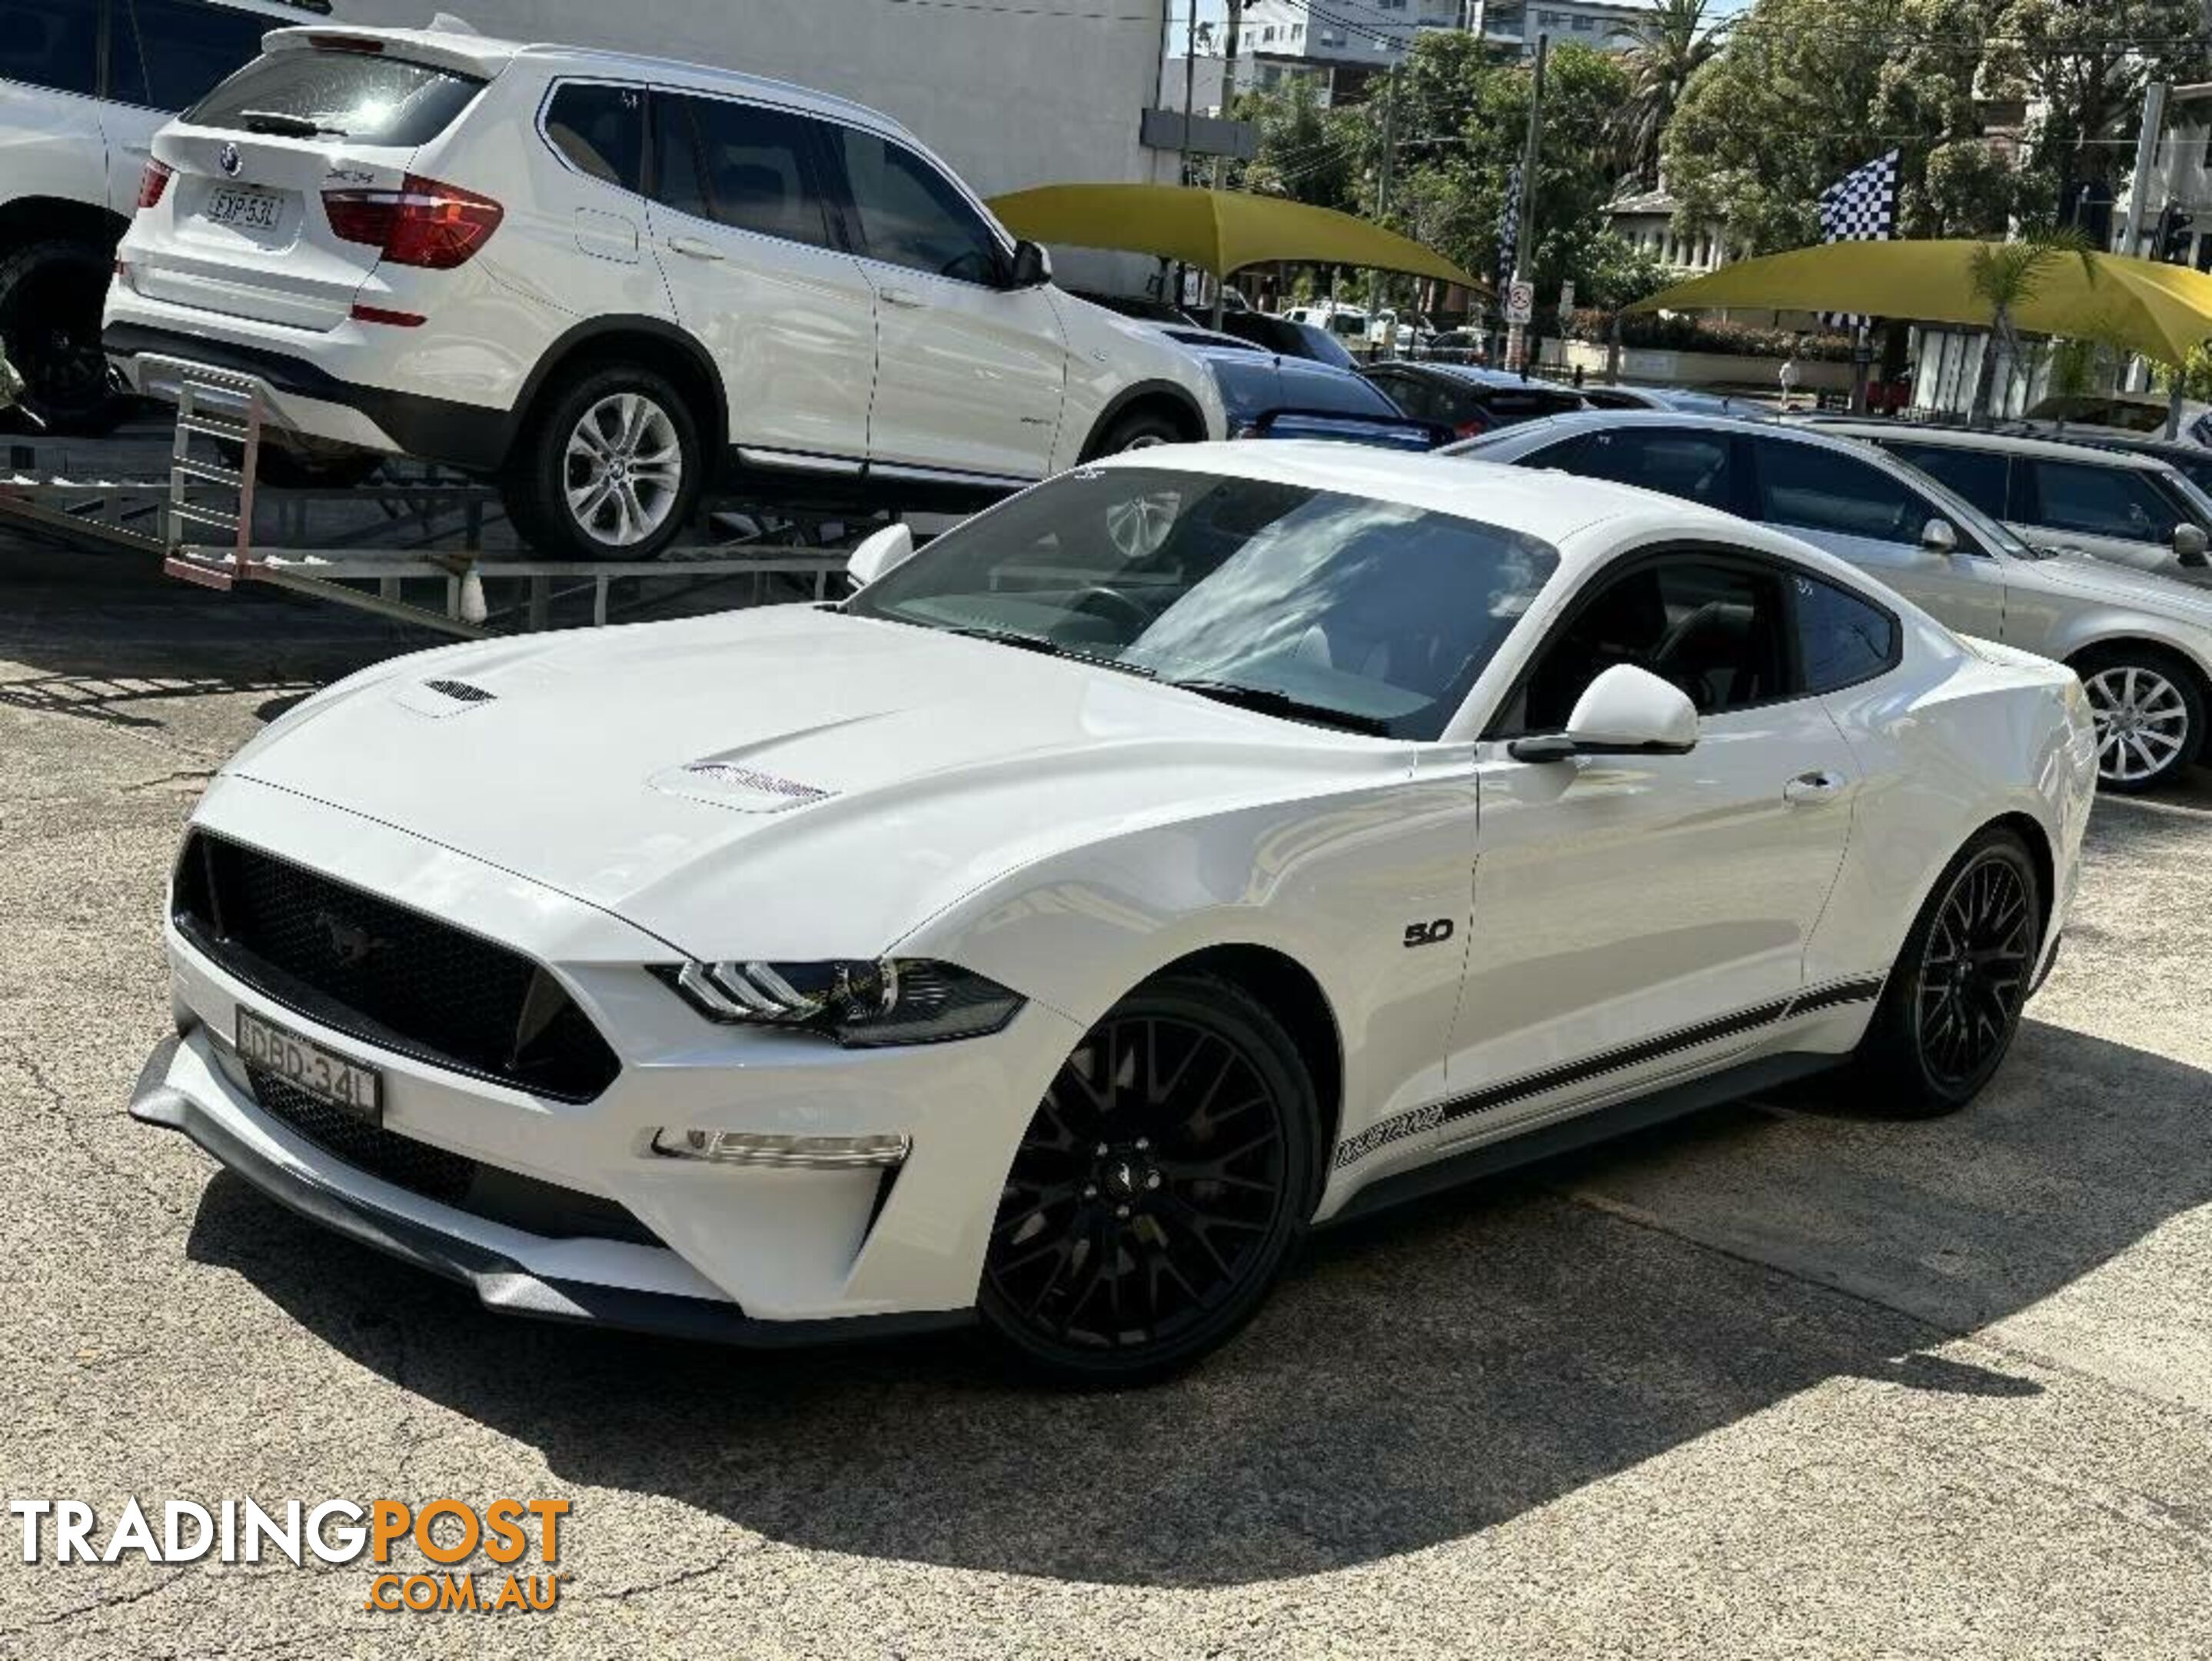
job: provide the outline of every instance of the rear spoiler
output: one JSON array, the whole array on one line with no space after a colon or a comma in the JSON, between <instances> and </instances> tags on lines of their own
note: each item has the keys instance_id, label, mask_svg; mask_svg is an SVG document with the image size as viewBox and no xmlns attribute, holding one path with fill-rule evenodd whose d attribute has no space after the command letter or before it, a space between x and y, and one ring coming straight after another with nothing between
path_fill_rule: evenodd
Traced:
<instances>
[{"instance_id":1,"label":"rear spoiler","mask_svg":"<svg viewBox=\"0 0 2212 1661\"><path fill-rule=\"evenodd\" d=\"M1240 436L1254 439L1306 440L1355 443L1409 452L1425 452L1454 441L1458 435L1447 426L1402 416L1364 415L1340 411L1285 408L1269 411L1244 429Z\"/></svg>"},{"instance_id":2,"label":"rear spoiler","mask_svg":"<svg viewBox=\"0 0 2212 1661\"><path fill-rule=\"evenodd\" d=\"M264 37L264 51L270 52L290 50L325 50L384 55L488 81L498 76L523 48L515 43L447 30L361 27L335 22L325 25L281 27Z\"/></svg>"}]
</instances>

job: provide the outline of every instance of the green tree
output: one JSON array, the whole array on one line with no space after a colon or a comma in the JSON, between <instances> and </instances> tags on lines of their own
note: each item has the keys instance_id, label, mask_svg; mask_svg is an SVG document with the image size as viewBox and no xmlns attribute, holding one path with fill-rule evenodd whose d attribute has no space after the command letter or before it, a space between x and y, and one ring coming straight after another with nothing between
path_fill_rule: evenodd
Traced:
<instances>
[{"instance_id":1,"label":"green tree","mask_svg":"<svg viewBox=\"0 0 2212 1661\"><path fill-rule=\"evenodd\" d=\"M1719 35L1705 23L1708 0L1658 0L1631 30L1634 45L1627 56L1630 94L1622 112L1629 169L1647 186L1657 180L1662 136L1692 77L1719 50Z\"/></svg>"},{"instance_id":2,"label":"green tree","mask_svg":"<svg viewBox=\"0 0 2212 1661\"><path fill-rule=\"evenodd\" d=\"M1732 247L1755 254L1810 244L1820 239L1817 198L1837 178L1894 148L1900 151L1900 230L1923 235L1935 228L1926 186L1929 156L1946 145L1978 143L1974 88L1987 0L1759 0L1735 22L1719 52L1692 78L1662 141L1665 173L1684 230L1721 230ZM1946 158L1942 211L1982 216L1990 183L1979 157L1958 150Z\"/></svg>"},{"instance_id":3,"label":"green tree","mask_svg":"<svg viewBox=\"0 0 2212 1661\"><path fill-rule=\"evenodd\" d=\"M1364 120L1353 112L1333 110L1322 105L1310 79L1296 76L1280 91L1246 93L1235 106L1238 119L1254 122L1259 129L1258 154L1251 162L1231 171L1227 182L1233 187L1340 210L1354 210L1359 157L1364 140Z\"/></svg>"},{"instance_id":4,"label":"green tree","mask_svg":"<svg viewBox=\"0 0 2212 1661\"><path fill-rule=\"evenodd\" d=\"M2008 0L1996 12L1984 75L1984 88L1994 94L2037 101L2043 113L2031 129L2032 164L2044 179L2114 183L2131 163L2128 143L2139 130L2143 92L2150 80L2185 82L2203 80L2212 65L2203 9L2197 0ZM2055 211L2055 200L2039 204L2045 213Z\"/></svg>"},{"instance_id":5,"label":"green tree","mask_svg":"<svg viewBox=\"0 0 2212 1661\"><path fill-rule=\"evenodd\" d=\"M1969 283L1975 298L1990 307L1992 349L1983 351L1970 416L1974 421L1985 422L1989 417L1999 353L2009 362L2019 361L2021 349L2013 314L2035 296L2046 276L2069 256L2078 258L2092 283L2097 271L2090 244L2079 231L2070 227L2043 232L2016 241L1979 243L1970 256Z\"/></svg>"}]
</instances>

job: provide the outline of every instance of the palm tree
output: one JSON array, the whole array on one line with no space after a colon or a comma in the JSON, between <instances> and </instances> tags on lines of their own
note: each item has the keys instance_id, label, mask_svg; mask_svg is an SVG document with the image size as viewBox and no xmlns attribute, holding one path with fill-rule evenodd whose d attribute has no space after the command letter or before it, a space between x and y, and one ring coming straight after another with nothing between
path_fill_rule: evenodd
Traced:
<instances>
[{"instance_id":1,"label":"palm tree","mask_svg":"<svg viewBox=\"0 0 2212 1661\"><path fill-rule=\"evenodd\" d=\"M1623 131L1628 161L1635 178L1647 186L1656 182L1662 137L1690 77L1718 51L1720 29L1706 30L1704 25L1708 0L1658 0L1631 31L1635 43L1627 58L1632 92L1623 112Z\"/></svg>"},{"instance_id":2,"label":"palm tree","mask_svg":"<svg viewBox=\"0 0 2212 1661\"><path fill-rule=\"evenodd\" d=\"M2013 314L2034 297L2046 272L2070 254L2079 258L2088 281L2096 281L2095 246L2078 228L2068 226L2037 232L2014 241L1979 243L1969 258L1969 287L1976 300L1990 307L1991 344L1983 352L1970 417L1976 423L1988 422L2000 353L2008 364L2018 361L2021 348Z\"/></svg>"}]
</instances>

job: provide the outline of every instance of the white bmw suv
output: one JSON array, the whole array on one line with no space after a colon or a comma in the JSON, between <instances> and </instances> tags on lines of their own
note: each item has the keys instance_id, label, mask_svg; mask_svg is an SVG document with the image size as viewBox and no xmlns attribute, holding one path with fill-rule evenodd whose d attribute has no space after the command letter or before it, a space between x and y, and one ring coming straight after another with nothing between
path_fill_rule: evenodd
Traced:
<instances>
[{"instance_id":1,"label":"white bmw suv","mask_svg":"<svg viewBox=\"0 0 2212 1661\"><path fill-rule=\"evenodd\" d=\"M1152 443L1224 437L1224 411L1205 367L1157 332L1078 301L1053 286L1044 252L1012 239L957 178L888 118L827 95L717 70L442 31L328 27L274 32L264 53L159 134L107 301L103 342L110 359L141 392L170 397L188 365L247 372L261 382L264 420L319 440L426 457L500 479L516 523L541 551L585 558L650 557L675 537L709 475L728 468L784 500L924 508L971 506L1095 456Z\"/></svg>"}]
</instances>

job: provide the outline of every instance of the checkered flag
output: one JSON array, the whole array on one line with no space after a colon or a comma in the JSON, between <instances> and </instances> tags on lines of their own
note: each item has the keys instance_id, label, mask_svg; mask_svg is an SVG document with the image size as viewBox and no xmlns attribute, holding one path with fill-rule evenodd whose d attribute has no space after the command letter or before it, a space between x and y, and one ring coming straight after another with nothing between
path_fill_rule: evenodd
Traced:
<instances>
[{"instance_id":1,"label":"checkered flag","mask_svg":"<svg viewBox=\"0 0 2212 1661\"><path fill-rule=\"evenodd\" d=\"M1509 172L1504 198L1498 224L1498 267L1497 290L1502 295L1510 282L1517 251L1522 198L1522 170L1517 163Z\"/></svg>"},{"instance_id":2,"label":"checkered flag","mask_svg":"<svg viewBox=\"0 0 2212 1661\"><path fill-rule=\"evenodd\" d=\"M1850 172L1826 189L1818 198L1824 242L1891 240L1895 235L1899 151L1894 150ZM1823 313L1824 321L1834 328L1856 328L1870 319L1856 314Z\"/></svg>"}]
</instances>

